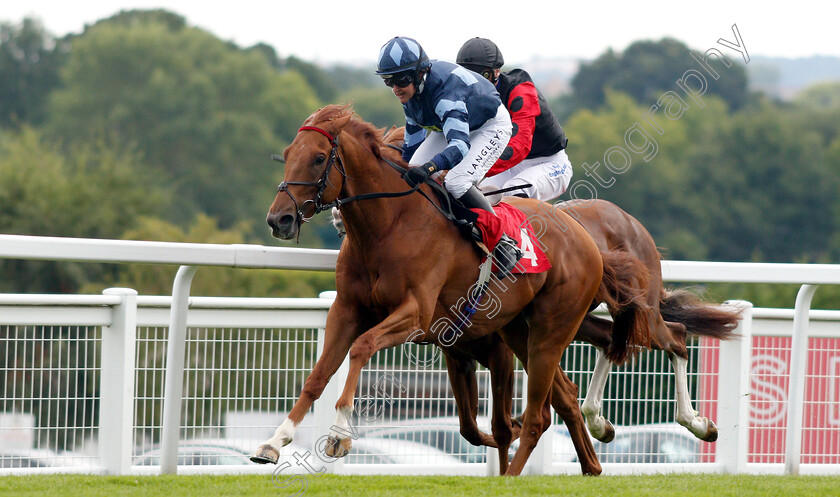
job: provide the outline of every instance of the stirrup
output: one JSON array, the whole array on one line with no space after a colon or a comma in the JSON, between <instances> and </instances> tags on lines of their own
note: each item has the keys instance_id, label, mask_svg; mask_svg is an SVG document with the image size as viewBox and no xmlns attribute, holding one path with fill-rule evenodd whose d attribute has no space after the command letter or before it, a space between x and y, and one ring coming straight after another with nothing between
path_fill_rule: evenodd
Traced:
<instances>
[{"instance_id":1,"label":"stirrup","mask_svg":"<svg viewBox=\"0 0 840 497\"><path fill-rule=\"evenodd\" d=\"M496 277L501 280L509 276L519 260L523 257L523 253L516 243L515 240L506 234L503 234L493 251L493 255L498 269L495 273Z\"/></svg>"}]
</instances>

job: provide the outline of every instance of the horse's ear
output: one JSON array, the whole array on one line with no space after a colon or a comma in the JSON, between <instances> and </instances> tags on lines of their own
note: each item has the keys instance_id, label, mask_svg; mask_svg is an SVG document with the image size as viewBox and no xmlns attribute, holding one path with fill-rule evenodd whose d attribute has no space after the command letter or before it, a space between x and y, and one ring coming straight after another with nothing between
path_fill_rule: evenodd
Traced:
<instances>
[{"instance_id":1,"label":"horse's ear","mask_svg":"<svg viewBox=\"0 0 840 497\"><path fill-rule=\"evenodd\" d=\"M334 136L338 136L338 135L348 123L352 117L353 113L349 112L328 121L324 123L324 129Z\"/></svg>"}]
</instances>

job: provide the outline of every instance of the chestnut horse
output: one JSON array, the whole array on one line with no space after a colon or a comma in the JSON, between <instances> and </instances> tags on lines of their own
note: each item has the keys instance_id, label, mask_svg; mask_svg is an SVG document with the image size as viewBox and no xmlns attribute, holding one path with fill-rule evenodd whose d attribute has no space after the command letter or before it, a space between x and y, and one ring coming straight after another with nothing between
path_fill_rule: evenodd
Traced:
<instances>
[{"instance_id":1,"label":"chestnut horse","mask_svg":"<svg viewBox=\"0 0 840 497\"><path fill-rule=\"evenodd\" d=\"M347 234L336 264L337 298L328 313L324 348L289 416L252 456L254 462L277 462L280 447L291 442L296 428L358 338L365 335L368 347L358 348L350 363L366 363L376 351L410 341L451 345L453 337L431 326L445 317L455 323L457 302L469 293L478 276L482 252L424 196L406 193L406 185L399 173L381 159L381 131L355 117L348 106L327 106L309 117L285 152L285 178L266 218L275 238L295 239L304 220L336 203L341 207ZM549 226L542 235L551 269L540 274L528 274L507 282L508 290L500 295L499 307L493 315L479 311L456 339L468 341L497 331L515 353L522 354L529 376L527 399L520 436L522 442L505 474L519 475L537 442L550 423L547 401L560 359L602 287L605 260L584 228L562 213L567 230ZM570 434L589 450L579 455L584 474L599 474L601 469L583 425L576 397L568 396L558 402L579 420L579 430L570 425ZM342 396L337 407L337 427L348 427L353 401ZM537 214L539 200L521 199L510 202L529 216ZM520 327L505 327L518 316L530 324L525 334ZM430 186L421 184L419 190L431 196ZM358 381L357 373L347 381Z\"/></svg>"},{"instance_id":2,"label":"chestnut horse","mask_svg":"<svg viewBox=\"0 0 840 497\"><path fill-rule=\"evenodd\" d=\"M737 338L734 331L740 318L738 310L705 302L686 290L666 291L662 282L660 256L653 239L640 222L612 203L602 200L586 202L565 202L552 207L567 212L585 227L602 251L624 251L639 259L648 268L649 278L631 280L629 284L646 284L651 326L650 348L665 351L672 365L676 379L677 410L676 421L701 440L711 442L717 439L717 429L713 422L694 411L687 385L687 367L688 354L686 343L688 333L724 340ZM471 341L467 347L457 345L449 348L445 356L460 419L462 436L474 444L500 448L500 465L505 468L507 449L511 440L515 439L518 427L504 419L504 412L497 412L496 407L509 413L512 392L513 358L506 345L494 336ZM600 413L603 392L612 362L621 362L621 357L614 352L614 340L622 341L625 333L619 328L628 324L615 314L612 322L588 314L574 338L594 345L598 350L595 368L582 409L590 434L604 443L614 438L614 427ZM493 405L492 437L480 431L475 421L478 399L475 365L476 361L491 370ZM560 397L565 385L558 381L553 387L552 395Z\"/></svg>"},{"instance_id":3,"label":"chestnut horse","mask_svg":"<svg viewBox=\"0 0 840 497\"><path fill-rule=\"evenodd\" d=\"M641 305L626 306L619 311L612 309L612 322L588 314L574 338L594 345L598 351L595 368L582 409L590 434L602 442L610 442L614 436L614 427L600 414L603 392L612 362L622 363L629 343L666 351L674 370L677 394L677 422L684 426L699 439L712 442L717 438L717 429L712 421L699 415L693 410L687 386L687 363L686 332L721 339L734 339L733 330L739 318L739 312L705 302L687 291L666 292L662 284L659 252L651 236L638 220L608 201L596 200L584 203L574 202L542 206L543 213L533 221L541 226L546 222L558 222L552 210L559 208L568 211L589 233L602 251L602 256L616 257L617 251L635 259L637 264L644 264L649 272L647 279L640 274L637 267L611 277L622 281L613 283L613 287L624 294L615 297L630 300L642 290L647 301ZM472 444L499 448L500 473L506 471L508 446L518 436L519 426L510 419L513 370L513 360L510 350L496 334L467 342L458 342L449 347L442 347L446 360L450 382L457 405L462 436ZM478 398L475 368L476 361L489 369L493 399L492 436L481 432L476 423ZM577 387L558 374L555 379L553 396L559 400L566 395L577 395ZM651 337L633 337L628 335L638 328L632 320L645 313ZM404 128L391 128L382 140L395 147L403 141ZM345 447L335 455L345 455L351 444L346 434L336 434L336 442ZM345 387L345 395L352 395L357 384L349 377ZM351 357L355 348L368 346L360 339L351 348ZM565 419L563 407L554 401L555 410ZM510 325L528 326L521 321L513 320ZM579 453L587 448L575 446Z\"/></svg>"}]
</instances>

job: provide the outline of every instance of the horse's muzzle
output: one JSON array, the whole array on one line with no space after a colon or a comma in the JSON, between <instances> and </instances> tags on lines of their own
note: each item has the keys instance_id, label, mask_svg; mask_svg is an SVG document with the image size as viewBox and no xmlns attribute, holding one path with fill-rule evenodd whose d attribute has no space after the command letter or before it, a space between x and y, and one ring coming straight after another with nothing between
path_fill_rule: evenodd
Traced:
<instances>
[{"instance_id":1,"label":"horse's muzzle","mask_svg":"<svg viewBox=\"0 0 840 497\"><path fill-rule=\"evenodd\" d=\"M268 213L266 220L272 231L272 235L276 238L287 240L294 238L297 234L298 226L294 215L279 213Z\"/></svg>"}]
</instances>

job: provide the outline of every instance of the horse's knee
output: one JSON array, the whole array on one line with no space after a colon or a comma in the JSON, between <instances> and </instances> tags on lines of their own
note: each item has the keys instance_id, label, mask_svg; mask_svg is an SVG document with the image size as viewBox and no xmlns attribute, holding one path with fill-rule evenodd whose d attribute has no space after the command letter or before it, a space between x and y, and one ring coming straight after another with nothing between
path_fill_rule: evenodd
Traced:
<instances>
[{"instance_id":1,"label":"horse's knee","mask_svg":"<svg viewBox=\"0 0 840 497\"><path fill-rule=\"evenodd\" d=\"M534 423L525 423L520 432L520 443L519 445L520 449L525 448L528 450L532 450L536 447L537 443L545 430L543 428L543 424L539 419Z\"/></svg>"},{"instance_id":2,"label":"horse's knee","mask_svg":"<svg viewBox=\"0 0 840 497\"><path fill-rule=\"evenodd\" d=\"M367 362L373 354L374 348L372 341L365 339L360 339L350 348L349 355L350 361L362 361Z\"/></svg>"}]
</instances>

